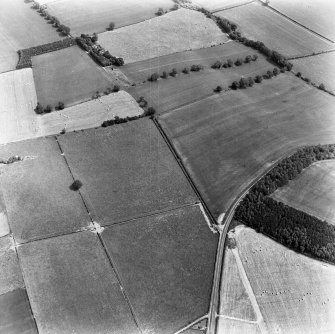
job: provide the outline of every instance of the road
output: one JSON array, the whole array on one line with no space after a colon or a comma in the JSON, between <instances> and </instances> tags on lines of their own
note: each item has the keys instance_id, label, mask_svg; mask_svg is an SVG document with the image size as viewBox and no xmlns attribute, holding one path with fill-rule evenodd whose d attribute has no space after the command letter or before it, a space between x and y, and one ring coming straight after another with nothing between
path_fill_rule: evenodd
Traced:
<instances>
[{"instance_id":1,"label":"road","mask_svg":"<svg viewBox=\"0 0 335 334\"><path fill-rule=\"evenodd\" d=\"M207 334L216 334L216 325L217 311L219 307L220 287L223 262L224 249L227 232L234 215L235 210L240 202L253 186L255 184L265 175L275 167L278 162L287 157L291 155L299 149L299 147L287 152L271 164L271 166L265 169L263 173L251 181L247 187L236 197L233 203L225 214L221 214L218 219L217 224L217 228L220 234L217 252L215 268L212 289L212 293L208 315Z\"/></svg>"}]
</instances>

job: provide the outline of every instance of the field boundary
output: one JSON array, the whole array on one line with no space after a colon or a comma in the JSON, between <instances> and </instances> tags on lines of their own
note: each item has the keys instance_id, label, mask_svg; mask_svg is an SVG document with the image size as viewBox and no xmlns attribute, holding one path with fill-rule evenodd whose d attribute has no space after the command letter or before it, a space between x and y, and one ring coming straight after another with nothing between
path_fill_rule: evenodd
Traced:
<instances>
[{"instance_id":1,"label":"field boundary","mask_svg":"<svg viewBox=\"0 0 335 334\"><path fill-rule=\"evenodd\" d=\"M327 40L328 42L335 43L334 41L326 37L315 31L304 25L293 19L287 15L276 9L268 4L264 3L262 0L258 0L261 4L262 6L267 7L274 12L279 15L290 21L299 26L307 30L311 33L319 37L319 38Z\"/></svg>"},{"instance_id":2,"label":"field boundary","mask_svg":"<svg viewBox=\"0 0 335 334\"><path fill-rule=\"evenodd\" d=\"M156 127L160 133L163 138L169 149L173 155L179 166L182 170L189 183L199 199L202 206L212 225L213 229L216 229L217 227L216 221L213 216L206 204L202 196L188 172L181 159L174 147L172 143L161 126L158 120L155 116L152 119Z\"/></svg>"},{"instance_id":3,"label":"field boundary","mask_svg":"<svg viewBox=\"0 0 335 334\"><path fill-rule=\"evenodd\" d=\"M235 8L241 7L247 5L256 1L258 0L252 0L250 1L249 1L239 4L226 7L223 7L219 9L216 9L210 12L213 14L214 14L221 11L229 10Z\"/></svg>"},{"instance_id":4,"label":"field boundary","mask_svg":"<svg viewBox=\"0 0 335 334\"><path fill-rule=\"evenodd\" d=\"M330 53L335 52L335 49L332 50L324 51L323 51L306 55L298 56L289 57L288 60L296 60L298 59L311 57L320 55Z\"/></svg>"}]
</instances>

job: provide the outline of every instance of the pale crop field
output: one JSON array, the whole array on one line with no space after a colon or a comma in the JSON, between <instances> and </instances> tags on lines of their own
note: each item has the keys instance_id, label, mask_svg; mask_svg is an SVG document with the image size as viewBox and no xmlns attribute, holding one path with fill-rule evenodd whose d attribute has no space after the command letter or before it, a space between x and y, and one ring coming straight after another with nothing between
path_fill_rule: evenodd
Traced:
<instances>
[{"instance_id":1,"label":"pale crop field","mask_svg":"<svg viewBox=\"0 0 335 334\"><path fill-rule=\"evenodd\" d=\"M235 230L235 237L240 258L258 304L266 327L269 333L297 334L334 333L335 329L335 292L334 288L335 274L335 267L296 253L249 228L238 226Z\"/></svg>"},{"instance_id":2,"label":"pale crop field","mask_svg":"<svg viewBox=\"0 0 335 334\"><path fill-rule=\"evenodd\" d=\"M321 161L313 164L303 171L298 177L293 180L289 181L289 184L276 190L271 196L274 199L297 209L305 212L322 220L326 220L328 223L335 224L335 160L330 160L328 161Z\"/></svg>"},{"instance_id":3,"label":"pale crop field","mask_svg":"<svg viewBox=\"0 0 335 334\"><path fill-rule=\"evenodd\" d=\"M24 0L12 0L8 1L4 0L0 0L0 73L6 71L15 69L18 59L17 50L56 41L64 38L49 24L34 10L30 8L32 4L30 3L25 3Z\"/></svg>"},{"instance_id":4,"label":"pale crop field","mask_svg":"<svg viewBox=\"0 0 335 334\"><path fill-rule=\"evenodd\" d=\"M31 68L28 68L0 74L0 139L0 143L3 143L31 138L38 134L38 124L34 110L37 102L33 73Z\"/></svg>"},{"instance_id":5,"label":"pale crop field","mask_svg":"<svg viewBox=\"0 0 335 334\"><path fill-rule=\"evenodd\" d=\"M113 119L117 116L121 118L136 116L143 113L143 109L140 108L137 103L129 94L124 91L120 91L106 96L70 107L63 110L57 111L38 117L41 134L43 136L60 133L64 128L67 132L76 130L92 128L101 126L102 122L108 120Z\"/></svg>"},{"instance_id":6,"label":"pale crop field","mask_svg":"<svg viewBox=\"0 0 335 334\"><path fill-rule=\"evenodd\" d=\"M99 35L99 43L113 55L124 58L125 63L130 63L182 51L207 47L226 42L228 39L226 35L222 33L213 21L201 13L196 11L181 8L180 9L135 25L124 27L113 31L105 32Z\"/></svg>"},{"instance_id":7,"label":"pale crop field","mask_svg":"<svg viewBox=\"0 0 335 334\"><path fill-rule=\"evenodd\" d=\"M314 56L292 60L290 61L293 63L295 72L301 72L302 76L309 78L313 82L319 85L319 84L323 83L327 89L335 93L335 52L331 52Z\"/></svg>"},{"instance_id":8,"label":"pale crop field","mask_svg":"<svg viewBox=\"0 0 335 334\"><path fill-rule=\"evenodd\" d=\"M305 83L291 74L281 74L275 78L267 80L248 89L216 94L212 96L174 110L159 116L159 121L168 136L172 141L198 188L214 215L218 215L227 210L234 200L256 177L260 175L278 159L294 151L300 146L335 142L335 114L334 97Z\"/></svg>"},{"instance_id":9,"label":"pale crop field","mask_svg":"<svg viewBox=\"0 0 335 334\"><path fill-rule=\"evenodd\" d=\"M334 44L318 37L304 28L303 28L256 2L253 3L217 13L217 15L228 19L237 24L243 35L251 39L262 41L269 48L291 57L295 56L311 54L315 52L325 51L334 49Z\"/></svg>"},{"instance_id":10,"label":"pale crop field","mask_svg":"<svg viewBox=\"0 0 335 334\"><path fill-rule=\"evenodd\" d=\"M38 1L46 3L48 12L55 16L64 24L70 27L72 34L77 35L84 33L92 34L94 32L99 33L104 32L111 22L115 22L115 28L133 24L155 17L155 13L161 8L168 11L174 4L172 0L84 0L67 0L45 1Z\"/></svg>"},{"instance_id":11,"label":"pale crop field","mask_svg":"<svg viewBox=\"0 0 335 334\"><path fill-rule=\"evenodd\" d=\"M335 23L334 19L335 7L335 2L332 0L293 0L271 0L270 5L274 8L298 22L320 34L330 39L335 40Z\"/></svg>"}]
</instances>

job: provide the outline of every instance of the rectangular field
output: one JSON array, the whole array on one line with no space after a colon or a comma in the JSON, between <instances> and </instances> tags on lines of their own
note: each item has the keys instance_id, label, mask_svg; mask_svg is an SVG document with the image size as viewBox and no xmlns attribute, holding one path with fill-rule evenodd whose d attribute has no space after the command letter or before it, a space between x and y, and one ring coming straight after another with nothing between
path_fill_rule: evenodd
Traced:
<instances>
[{"instance_id":1,"label":"rectangular field","mask_svg":"<svg viewBox=\"0 0 335 334\"><path fill-rule=\"evenodd\" d=\"M214 94L213 90L219 85L226 88L235 80L240 80L241 76L248 77L266 73L267 70L273 70L274 66L268 62L262 55L258 54L257 61L244 64L230 68L212 69L211 66L216 60L225 61L228 59L236 60L238 57L243 59L248 55L252 55L256 53L252 50L234 42L223 45L191 52L177 54L175 58L175 64L170 61L175 57L169 56L162 60L156 58L152 64L147 61L131 64L126 67L125 72L130 78L142 82L148 78L152 73L156 72L161 75L164 70L168 73L174 68L179 72L175 78L170 76L166 79L160 79L155 82L146 82L127 89L136 99L143 95L147 101L149 105L154 106L158 112L162 113L207 97ZM202 64L205 68L199 72L193 72L191 71L187 74L182 73L182 68L189 67L193 64Z\"/></svg>"},{"instance_id":2,"label":"rectangular field","mask_svg":"<svg viewBox=\"0 0 335 334\"><path fill-rule=\"evenodd\" d=\"M70 107L38 117L40 132L41 136L45 136L54 134L58 134L64 129L68 132L77 130L100 127L103 121L113 119L117 116L122 118L140 115L143 111L138 104L129 94L124 91L119 91L118 93L114 93Z\"/></svg>"},{"instance_id":3,"label":"rectangular field","mask_svg":"<svg viewBox=\"0 0 335 334\"><path fill-rule=\"evenodd\" d=\"M292 1L288 0L272 0L270 3L271 6L282 13L286 15L292 19L322 35L330 39L335 40L335 23L334 21L335 5L334 1L330 0L296 0Z\"/></svg>"},{"instance_id":4,"label":"rectangular field","mask_svg":"<svg viewBox=\"0 0 335 334\"><path fill-rule=\"evenodd\" d=\"M8 221L16 241L20 243L28 241L76 231L89 225L90 220L79 194L69 189L73 181L68 168L56 142L55 138L42 138L29 141L24 141L0 146L0 157L7 159L13 156L20 156L25 160L1 166L0 185L6 206Z\"/></svg>"},{"instance_id":5,"label":"rectangular field","mask_svg":"<svg viewBox=\"0 0 335 334\"><path fill-rule=\"evenodd\" d=\"M335 110L333 97L328 94L316 89L290 74L282 74L277 77L247 89L218 94L159 116L160 123L175 147L205 200L214 215L218 215L226 211L235 199L256 177L260 175L279 158L302 145L335 142Z\"/></svg>"},{"instance_id":6,"label":"rectangular field","mask_svg":"<svg viewBox=\"0 0 335 334\"><path fill-rule=\"evenodd\" d=\"M313 82L319 85L319 84L323 83L327 89L335 93L335 52L331 52L314 56L292 60L291 61L294 66L294 72L301 72L303 77L307 77Z\"/></svg>"},{"instance_id":7,"label":"rectangular field","mask_svg":"<svg viewBox=\"0 0 335 334\"><path fill-rule=\"evenodd\" d=\"M94 32L99 33L104 32L111 22L115 22L115 28L130 25L155 17L158 7L168 11L174 4L172 0L147 0L143 1L133 0L68 0L46 1L41 1L47 4L47 11L58 18L64 24L71 28L71 33L77 36L83 33L93 34Z\"/></svg>"},{"instance_id":8,"label":"rectangular field","mask_svg":"<svg viewBox=\"0 0 335 334\"><path fill-rule=\"evenodd\" d=\"M113 55L124 58L126 64L178 52L208 47L222 43L227 42L228 38L216 25L213 21L200 12L182 8L180 9L135 25L129 26L99 34L99 43Z\"/></svg>"},{"instance_id":9,"label":"rectangular field","mask_svg":"<svg viewBox=\"0 0 335 334\"><path fill-rule=\"evenodd\" d=\"M305 212L322 220L326 220L327 222L335 225L335 161L329 160L315 163L306 169L295 179L290 181L289 184L276 190L271 196L274 199L297 209Z\"/></svg>"},{"instance_id":10,"label":"rectangular field","mask_svg":"<svg viewBox=\"0 0 335 334\"><path fill-rule=\"evenodd\" d=\"M165 210L196 202L197 198L174 157L153 122L148 119L141 119L130 123L76 133L70 133L57 137L75 178L81 180L83 184L81 191L93 217L100 225L107 225Z\"/></svg>"},{"instance_id":11,"label":"rectangular field","mask_svg":"<svg viewBox=\"0 0 335 334\"><path fill-rule=\"evenodd\" d=\"M35 136L38 132L38 123L36 119L36 115L34 111L37 101L32 69L28 68L26 69L18 70L0 74L0 127L0 144L12 141L13 140L23 140Z\"/></svg>"},{"instance_id":12,"label":"rectangular field","mask_svg":"<svg viewBox=\"0 0 335 334\"><path fill-rule=\"evenodd\" d=\"M247 5L220 12L216 14L232 21L237 24L243 35L249 38L261 41L269 48L279 52L288 57L311 54L315 52L325 51L334 49L334 44L322 39L305 29L295 24L287 19L256 2Z\"/></svg>"},{"instance_id":13,"label":"rectangular field","mask_svg":"<svg viewBox=\"0 0 335 334\"><path fill-rule=\"evenodd\" d=\"M30 302L37 324L40 333L56 334L61 333L77 333L88 334L92 333L111 334L140 334L134 321L115 274L96 234L89 232L81 232L25 244L18 248L19 256Z\"/></svg>"},{"instance_id":14,"label":"rectangular field","mask_svg":"<svg viewBox=\"0 0 335 334\"><path fill-rule=\"evenodd\" d=\"M104 70L94 63L94 61L82 50L76 46L72 47L41 55L32 58L33 70L37 96L38 100L44 107L49 104L54 108L61 100L67 107L77 103L90 100L97 90L101 92L111 86L112 81Z\"/></svg>"},{"instance_id":15,"label":"rectangular field","mask_svg":"<svg viewBox=\"0 0 335 334\"><path fill-rule=\"evenodd\" d=\"M101 234L108 251L115 262L116 267L126 292L143 333L152 333L167 334L174 333L188 324L207 313L210 299L217 244L217 235L212 233L208 227L199 205L194 205L156 215L109 227Z\"/></svg>"},{"instance_id":16,"label":"rectangular field","mask_svg":"<svg viewBox=\"0 0 335 334\"><path fill-rule=\"evenodd\" d=\"M9 1L2 1L0 15L0 73L6 71L15 69L18 59L17 50L56 41L62 39L58 32L34 10L30 8L31 4L23 2L25 0L11 0Z\"/></svg>"},{"instance_id":17,"label":"rectangular field","mask_svg":"<svg viewBox=\"0 0 335 334\"><path fill-rule=\"evenodd\" d=\"M334 311L335 307L335 293L333 288L335 277L335 267L296 253L255 231L249 228L240 226L236 228L237 249L246 274L254 293L264 321L269 333L304 333L308 334L319 333L333 333L335 329Z\"/></svg>"}]
</instances>

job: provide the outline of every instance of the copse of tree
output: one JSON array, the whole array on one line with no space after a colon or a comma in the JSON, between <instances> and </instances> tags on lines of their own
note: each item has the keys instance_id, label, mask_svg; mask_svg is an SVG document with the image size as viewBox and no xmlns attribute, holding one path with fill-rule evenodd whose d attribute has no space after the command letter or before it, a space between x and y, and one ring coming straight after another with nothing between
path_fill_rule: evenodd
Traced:
<instances>
[{"instance_id":1,"label":"copse of tree","mask_svg":"<svg viewBox=\"0 0 335 334\"><path fill-rule=\"evenodd\" d=\"M119 92L120 88L120 86L116 84L115 86L114 84L113 91L114 92Z\"/></svg>"},{"instance_id":2,"label":"copse of tree","mask_svg":"<svg viewBox=\"0 0 335 334\"><path fill-rule=\"evenodd\" d=\"M156 111L153 107L149 107L147 110L146 112L145 110L144 116L153 116L156 112Z\"/></svg>"},{"instance_id":3,"label":"copse of tree","mask_svg":"<svg viewBox=\"0 0 335 334\"><path fill-rule=\"evenodd\" d=\"M249 192L240 203L235 212L234 220L235 219L273 238L277 241L299 252L305 253L313 256L322 259L335 263L335 226L329 224L305 213L287 206L268 197L272 193L277 189L287 184L289 180L296 178L302 171L316 161L331 159L335 159L335 144L331 145L323 145L304 147L291 156L282 160L268 173L251 188Z\"/></svg>"},{"instance_id":4,"label":"copse of tree","mask_svg":"<svg viewBox=\"0 0 335 334\"><path fill-rule=\"evenodd\" d=\"M203 66L199 64L195 64L191 66L191 71L196 72L197 72L203 69Z\"/></svg>"}]
</instances>

